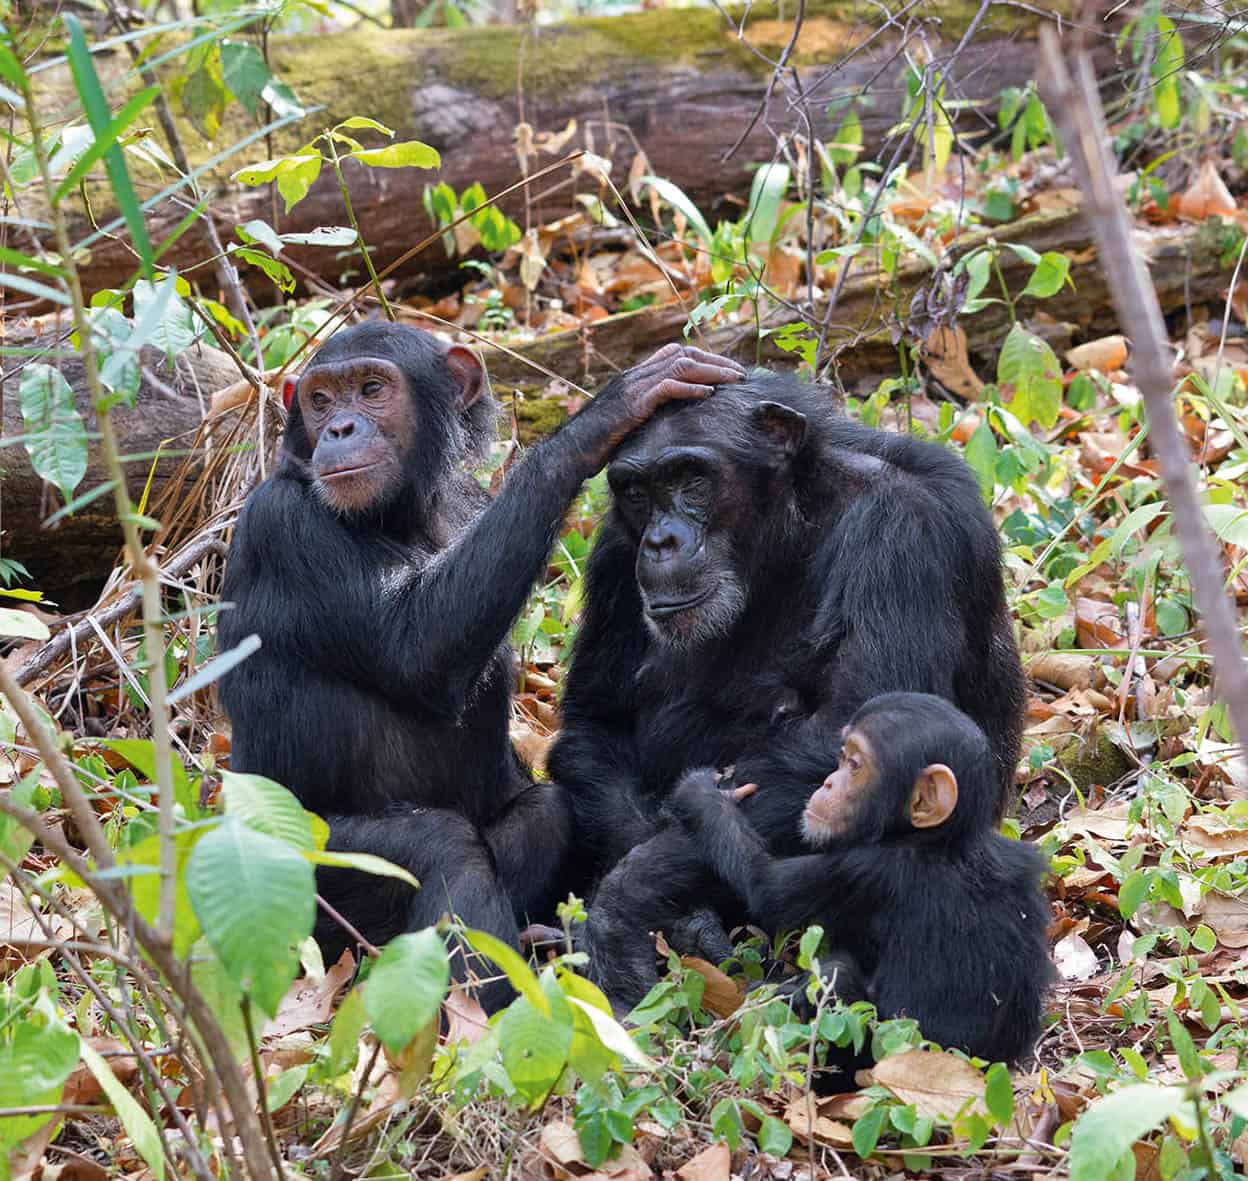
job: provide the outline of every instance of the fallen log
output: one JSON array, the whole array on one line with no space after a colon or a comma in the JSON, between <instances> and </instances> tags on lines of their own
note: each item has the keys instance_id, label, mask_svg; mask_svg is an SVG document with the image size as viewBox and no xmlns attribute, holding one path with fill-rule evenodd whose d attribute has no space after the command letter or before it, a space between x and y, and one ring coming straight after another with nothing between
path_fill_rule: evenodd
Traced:
<instances>
[{"instance_id":1,"label":"fallen log","mask_svg":"<svg viewBox=\"0 0 1248 1181\"><path fill-rule=\"evenodd\" d=\"M0 553L27 566L32 585L69 610L91 603L118 557L123 540L110 495L102 496L46 528L43 523L62 506L59 494L41 480L31 466L24 447L12 444L0 452L2 509ZM143 376L134 406L117 406L111 411L122 455L135 457L125 464L129 493L137 504L147 488L147 503L155 502L181 473L182 454L192 441L213 392L239 378L237 368L224 352L199 344L179 355L173 365L157 349L145 348L142 355ZM50 351L52 355L7 358L1 389L4 438L21 437L23 428L18 392L21 367L30 360L58 365L76 395L76 405L90 437L87 472L74 495L82 495L108 481L98 442L97 421L87 393L83 364L68 342L68 332L6 330L5 347Z\"/></svg>"},{"instance_id":2,"label":"fallen log","mask_svg":"<svg viewBox=\"0 0 1248 1181\"><path fill-rule=\"evenodd\" d=\"M440 172L345 165L354 208L379 270L433 229L421 202L426 185L444 180L458 192L478 181L493 195L523 178L516 147L518 124L534 132L561 133L574 120L576 131L559 145L558 155L583 147L610 161L612 183L623 192L634 164L677 185L714 221L728 195L748 192L753 164L773 158L776 133L797 130L800 121L782 84L763 111L774 69L796 28L788 10L761 3L746 10L674 9L569 21L555 26L382 31L372 26L326 36L273 37L268 47L275 71L316 113L271 135L273 156L292 153L323 129L353 115L370 115L395 130L397 140L420 139L441 152ZM880 28L880 7L864 0L810 0L790 61L801 80L813 132L821 141L831 141L844 114L837 100L858 96L864 160L874 160L907 108L903 25ZM992 132L1000 91L1031 76L1036 32L1045 21L1070 16L1075 4L991 5L965 47L959 44L981 6L957 0L931 0L920 7L904 43L911 55L928 53L963 132ZM277 202L267 186L241 191L227 181L232 172L269 154L263 140L205 175L223 191L210 204L225 241L234 241L234 227L257 217L272 221ZM522 223L546 224L572 210L576 193L598 191L597 180L558 176L504 201L505 211ZM326 166L306 199L277 221L282 232L302 232L347 221L335 180ZM125 241L97 237L82 275L88 290L119 285L135 268ZM359 281L359 260L352 253L296 246L289 253L296 263L328 282ZM256 129L235 103L211 145L181 119L180 132L194 166ZM436 244L403 268L407 275L450 273L460 264ZM200 237L185 233L162 260L183 269L204 257ZM71 92L67 77L41 75L48 110L62 109ZM149 230L157 242L185 215L184 205L154 209ZM273 287L256 269L246 267L245 280L264 304L273 302ZM105 184L90 186L97 224L105 222L110 200ZM1107 78L1114 59L1113 39L1101 30L1097 42ZM128 57L96 55L105 74L128 67ZM557 157L534 151L527 162L530 174ZM83 236L91 230L84 218L75 231Z\"/></svg>"}]
</instances>

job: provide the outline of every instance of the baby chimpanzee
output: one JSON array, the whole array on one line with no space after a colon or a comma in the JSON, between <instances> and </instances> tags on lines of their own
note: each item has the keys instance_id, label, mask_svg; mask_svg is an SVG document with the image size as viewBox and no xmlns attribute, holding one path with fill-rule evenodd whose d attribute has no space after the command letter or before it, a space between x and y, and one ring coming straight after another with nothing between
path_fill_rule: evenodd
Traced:
<instances>
[{"instance_id":1,"label":"baby chimpanzee","mask_svg":"<svg viewBox=\"0 0 1248 1181\"><path fill-rule=\"evenodd\" d=\"M988 1060L1012 1062L1025 1053L1039 1034L1043 996L1052 975L1045 934L1050 912L1039 886L1045 864L1037 850L996 833L993 818L997 769L985 735L966 715L944 699L914 692L877 695L858 711L846 729L839 765L810 796L801 824L810 854L774 859L733 804L754 788L721 791L709 769L686 774L671 802L718 878L745 901L750 919L773 933L819 922L824 928L838 968L836 993L843 1001L870 1000L882 1018L912 1017L927 1038Z\"/></svg>"}]
</instances>

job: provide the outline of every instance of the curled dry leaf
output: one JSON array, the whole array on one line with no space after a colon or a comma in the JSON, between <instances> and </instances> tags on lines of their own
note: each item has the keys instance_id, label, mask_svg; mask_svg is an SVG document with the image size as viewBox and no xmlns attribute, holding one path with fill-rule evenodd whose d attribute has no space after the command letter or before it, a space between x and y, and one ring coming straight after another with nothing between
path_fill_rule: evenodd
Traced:
<instances>
[{"instance_id":1,"label":"curled dry leaf","mask_svg":"<svg viewBox=\"0 0 1248 1181\"><path fill-rule=\"evenodd\" d=\"M682 956L681 962L684 967L695 971L702 976L705 983L703 1006L720 1018L726 1018L734 1014L743 1002L743 994L734 981L716 966L701 958L690 956Z\"/></svg>"},{"instance_id":2,"label":"curled dry leaf","mask_svg":"<svg viewBox=\"0 0 1248 1181\"><path fill-rule=\"evenodd\" d=\"M960 326L948 327L939 325L931 334L923 346L923 359L930 372L947 390L967 400L977 400L985 385L974 371L969 361L966 331Z\"/></svg>"},{"instance_id":3,"label":"curled dry leaf","mask_svg":"<svg viewBox=\"0 0 1248 1181\"><path fill-rule=\"evenodd\" d=\"M809 1143L811 1136L811 1112L814 1116L813 1134L816 1142L829 1145L836 1148L852 1148L851 1124L834 1117L829 1110L832 1100L843 1097L833 1096L820 1100L812 1096L802 1096L791 1101L785 1109L783 1117L785 1123L802 1143Z\"/></svg>"},{"instance_id":4,"label":"curled dry leaf","mask_svg":"<svg viewBox=\"0 0 1248 1181\"><path fill-rule=\"evenodd\" d=\"M1076 627L1079 646L1087 648L1119 648L1125 646L1125 639L1121 626L1119 612L1116 604L1079 596L1076 600Z\"/></svg>"},{"instance_id":5,"label":"curled dry leaf","mask_svg":"<svg viewBox=\"0 0 1248 1181\"><path fill-rule=\"evenodd\" d=\"M621 1145L617 1156L605 1162L595 1172L584 1159L578 1135L572 1125L564 1121L557 1121L543 1126L540 1136L539 1147L543 1165L542 1172L556 1181L568 1181L572 1178L611 1178L617 1181L649 1181L653 1176L653 1171L633 1145Z\"/></svg>"},{"instance_id":6,"label":"curled dry leaf","mask_svg":"<svg viewBox=\"0 0 1248 1181\"><path fill-rule=\"evenodd\" d=\"M1083 832L1105 841L1125 842L1130 825L1129 814L1129 803L1125 801L1117 801L1095 810L1081 809L1070 812L1064 820L1072 833Z\"/></svg>"},{"instance_id":7,"label":"curled dry leaf","mask_svg":"<svg viewBox=\"0 0 1248 1181\"><path fill-rule=\"evenodd\" d=\"M1094 657L1081 654L1048 651L1040 654L1027 663L1027 672L1034 680L1046 682L1064 690L1091 688L1096 678L1099 668Z\"/></svg>"},{"instance_id":8,"label":"curled dry leaf","mask_svg":"<svg viewBox=\"0 0 1248 1181\"><path fill-rule=\"evenodd\" d=\"M1098 969L1097 955L1083 937L1075 931L1058 941L1053 951L1053 959L1059 975L1065 980L1086 980L1095 975Z\"/></svg>"},{"instance_id":9,"label":"curled dry leaf","mask_svg":"<svg viewBox=\"0 0 1248 1181\"><path fill-rule=\"evenodd\" d=\"M727 1145L721 1142L711 1146L697 1155L676 1171L677 1181L729 1181L731 1164L731 1152Z\"/></svg>"},{"instance_id":10,"label":"curled dry leaf","mask_svg":"<svg viewBox=\"0 0 1248 1181\"><path fill-rule=\"evenodd\" d=\"M1121 369L1125 366L1128 355L1128 345L1124 335L1110 335L1086 342L1067 351L1066 358L1071 367L1081 371L1097 370L1103 373L1113 372Z\"/></svg>"},{"instance_id":11,"label":"curled dry leaf","mask_svg":"<svg viewBox=\"0 0 1248 1181\"><path fill-rule=\"evenodd\" d=\"M875 1082L884 1086L904 1103L913 1104L920 1115L925 1115L935 1119L950 1119L971 1111L987 1114L984 1102L985 1082L983 1075L966 1060L944 1051L909 1050L890 1056L877 1063L871 1072Z\"/></svg>"},{"instance_id":12,"label":"curled dry leaf","mask_svg":"<svg viewBox=\"0 0 1248 1181\"><path fill-rule=\"evenodd\" d=\"M2 881L0 885L0 963L4 960L9 952L14 952L23 958L37 945L50 937L54 940L68 938L72 931L71 925L57 914L41 914L38 919L27 904L25 898L12 881Z\"/></svg>"},{"instance_id":13,"label":"curled dry leaf","mask_svg":"<svg viewBox=\"0 0 1248 1181\"><path fill-rule=\"evenodd\" d=\"M1182 832L1186 844L1223 856L1248 854L1248 829L1236 828L1215 813L1193 815L1184 825Z\"/></svg>"},{"instance_id":14,"label":"curled dry leaf","mask_svg":"<svg viewBox=\"0 0 1248 1181\"><path fill-rule=\"evenodd\" d=\"M480 1004L468 991L457 985L451 989L443 1005L448 1025L445 1040L448 1045L458 1042L476 1043L488 1032L488 1017Z\"/></svg>"},{"instance_id":15,"label":"curled dry leaf","mask_svg":"<svg viewBox=\"0 0 1248 1181\"><path fill-rule=\"evenodd\" d=\"M293 984L282 1001L277 1014L264 1028L262 1037L273 1038L308 1029L312 1026L327 1022L332 1018L337 994L350 983L355 971L355 958L348 948L318 982L302 977Z\"/></svg>"},{"instance_id":16,"label":"curled dry leaf","mask_svg":"<svg viewBox=\"0 0 1248 1181\"><path fill-rule=\"evenodd\" d=\"M1220 893L1209 893L1201 901L1198 914L1202 921L1214 930L1220 943L1227 947L1234 948L1248 947L1248 900Z\"/></svg>"},{"instance_id":17,"label":"curled dry leaf","mask_svg":"<svg viewBox=\"0 0 1248 1181\"><path fill-rule=\"evenodd\" d=\"M1178 199L1176 209L1178 217L1185 220L1202 221L1209 217L1219 215L1231 215L1237 212L1237 206L1212 160L1207 158L1202 165L1195 181Z\"/></svg>"}]
</instances>

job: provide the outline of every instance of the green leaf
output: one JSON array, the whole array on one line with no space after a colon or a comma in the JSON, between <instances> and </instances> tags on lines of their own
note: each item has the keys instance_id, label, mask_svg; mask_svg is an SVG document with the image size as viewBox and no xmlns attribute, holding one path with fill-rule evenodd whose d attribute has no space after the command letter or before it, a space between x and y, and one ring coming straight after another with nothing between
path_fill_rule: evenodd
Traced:
<instances>
[{"instance_id":1,"label":"green leaf","mask_svg":"<svg viewBox=\"0 0 1248 1181\"><path fill-rule=\"evenodd\" d=\"M186 871L193 849L204 831L198 828L178 831L175 835L175 901L173 942L175 953L184 957L201 935L200 926L193 909L187 888ZM134 874L126 880L139 914L154 924L159 917L161 879L158 872ZM160 866L160 837L154 833L118 855L119 864L128 867L140 867L158 871Z\"/></svg>"},{"instance_id":2,"label":"green leaf","mask_svg":"<svg viewBox=\"0 0 1248 1181\"><path fill-rule=\"evenodd\" d=\"M710 248L714 237L707 223L698 209L683 191L671 182L659 177L646 176L641 178L640 183L654 189L661 198L683 215L689 224L703 241L704 246Z\"/></svg>"},{"instance_id":3,"label":"green leaf","mask_svg":"<svg viewBox=\"0 0 1248 1181\"><path fill-rule=\"evenodd\" d=\"M0 286L8 287L22 292L35 298L52 302L61 306L69 306L72 301L67 293L27 277L9 272L2 272L0 276Z\"/></svg>"},{"instance_id":4,"label":"green leaf","mask_svg":"<svg viewBox=\"0 0 1248 1181\"><path fill-rule=\"evenodd\" d=\"M1243 547L1248 547L1248 510L1238 505L1228 504L1209 504L1201 507L1206 520L1210 527L1221 541Z\"/></svg>"},{"instance_id":5,"label":"green leaf","mask_svg":"<svg viewBox=\"0 0 1248 1181\"><path fill-rule=\"evenodd\" d=\"M129 347L136 351L139 345L149 343L164 352L171 364L196 341L197 335L194 318L190 308L176 292L177 276L172 273L155 282L140 280L134 284L133 293L136 326Z\"/></svg>"},{"instance_id":6,"label":"green leaf","mask_svg":"<svg viewBox=\"0 0 1248 1181\"><path fill-rule=\"evenodd\" d=\"M80 1046L82 1059L96 1079L137 1152L150 1168L158 1181L164 1176L164 1156L160 1134L150 1116L137 1102L112 1071L107 1062L87 1041L81 1041Z\"/></svg>"},{"instance_id":7,"label":"green leaf","mask_svg":"<svg viewBox=\"0 0 1248 1181\"><path fill-rule=\"evenodd\" d=\"M286 244L325 247L342 247L354 244L357 238L356 231L350 227L334 226L324 226L305 233L287 233L282 235L281 243Z\"/></svg>"},{"instance_id":8,"label":"green leaf","mask_svg":"<svg viewBox=\"0 0 1248 1181\"><path fill-rule=\"evenodd\" d=\"M10 1039L0 1043L0 1107L9 1107L56 1104L60 1098L64 1084L77 1065L79 1054L79 1037L58 1023L40 1026L27 1021L20 1021ZM0 1158L6 1157L4 1148L21 1140L48 1122L52 1115L37 1115L28 1117L0 1118Z\"/></svg>"},{"instance_id":9,"label":"green leaf","mask_svg":"<svg viewBox=\"0 0 1248 1181\"><path fill-rule=\"evenodd\" d=\"M1016 323L1005 340L998 362L998 384L1012 384L1014 392L1009 408L1025 427L1033 420L1050 430L1056 423L1060 412L1062 395L1061 367L1051 347L1044 341L1028 332Z\"/></svg>"},{"instance_id":10,"label":"green leaf","mask_svg":"<svg viewBox=\"0 0 1248 1181\"><path fill-rule=\"evenodd\" d=\"M760 1150L781 1158L785 1157L793 1144L793 1133L785 1123L774 1116L768 1115L762 1121L757 1137L757 1143Z\"/></svg>"},{"instance_id":11,"label":"green leaf","mask_svg":"<svg viewBox=\"0 0 1248 1181\"><path fill-rule=\"evenodd\" d=\"M335 129L369 129L377 131L389 138L393 138L395 132L390 128L371 118L360 116L353 116L336 125Z\"/></svg>"},{"instance_id":12,"label":"green leaf","mask_svg":"<svg viewBox=\"0 0 1248 1181\"><path fill-rule=\"evenodd\" d=\"M1039 259L1021 295L1047 298L1057 293L1069 279L1070 259L1061 253L1050 251L1044 253Z\"/></svg>"},{"instance_id":13,"label":"green leaf","mask_svg":"<svg viewBox=\"0 0 1248 1181\"><path fill-rule=\"evenodd\" d=\"M363 1007L380 1041L393 1053L397 1054L437 1017L439 1008L446 995L449 981L449 965L445 944L435 929L428 928L419 932L401 935L389 941L374 965L362 990Z\"/></svg>"},{"instance_id":14,"label":"green leaf","mask_svg":"<svg viewBox=\"0 0 1248 1181\"><path fill-rule=\"evenodd\" d=\"M426 169L440 169L440 156L437 150L419 141L407 141L370 149L365 149L353 152L350 157L367 166L388 168L411 167Z\"/></svg>"},{"instance_id":15,"label":"green leaf","mask_svg":"<svg viewBox=\"0 0 1248 1181\"><path fill-rule=\"evenodd\" d=\"M753 244L766 246L771 243L780 215L780 206L790 181L791 172L788 166L776 162L762 165L755 173L744 223L749 227L750 240Z\"/></svg>"},{"instance_id":16,"label":"green leaf","mask_svg":"<svg viewBox=\"0 0 1248 1181\"><path fill-rule=\"evenodd\" d=\"M203 996L211 1012L220 1024L230 1046L238 1056L243 1057L250 1053L247 1033L241 1010L243 994L227 970L213 952L206 939L200 938L193 947L189 958L192 981Z\"/></svg>"},{"instance_id":17,"label":"green leaf","mask_svg":"<svg viewBox=\"0 0 1248 1181\"><path fill-rule=\"evenodd\" d=\"M1204 1074L1199 1056L1192 1037L1172 1009L1167 1015L1168 1030L1182 1070L1189 1082L1199 1080Z\"/></svg>"},{"instance_id":18,"label":"green leaf","mask_svg":"<svg viewBox=\"0 0 1248 1181\"><path fill-rule=\"evenodd\" d=\"M311 851L314 847L309 815L290 791L274 781L255 774L239 773L226 770L222 775L222 792L228 816L236 817L253 830L277 839L299 851Z\"/></svg>"},{"instance_id":19,"label":"green leaf","mask_svg":"<svg viewBox=\"0 0 1248 1181\"><path fill-rule=\"evenodd\" d=\"M258 114L261 95L265 87L272 79L271 73L260 52L253 44L224 40L220 44L222 76L225 85L254 118Z\"/></svg>"},{"instance_id":20,"label":"green leaf","mask_svg":"<svg viewBox=\"0 0 1248 1181\"><path fill-rule=\"evenodd\" d=\"M68 57L75 87L97 141L107 136L113 123L105 97L94 68L81 25L74 15L65 14L63 18L69 33ZM143 274L150 277L153 265L152 249L143 214L133 188L120 146L114 141L106 150L103 156L115 200L130 232L132 243L139 256Z\"/></svg>"},{"instance_id":21,"label":"green leaf","mask_svg":"<svg viewBox=\"0 0 1248 1181\"><path fill-rule=\"evenodd\" d=\"M306 1081L312 1069L311 1064L303 1064L285 1070L275 1079L268 1083L266 1092L267 1108L268 1112L276 1112L286 1105L302 1087Z\"/></svg>"},{"instance_id":22,"label":"green leaf","mask_svg":"<svg viewBox=\"0 0 1248 1181\"><path fill-rule=\"evenodd\" d=\"M991 1065L985 1075L985 1103L990 1114L999 1126L1006 1126L1014 1114L1015 1098L1009 1070L1004 1064L999 1062Z\"/></svg>"},{"instance_id":23,"label":"green leaf","mask_svg":"<svg viewBox=\"0 0 1248 1181\"><path fill-rule=\"evenodd\" d=\"M487 932L465 928L462 935L473 950L489 959L503 971L515 990L542 1014L549 1015L549 1004L535 976L517 950Z\"/></svg>"},{"instance_id":24,"label":"green leaf","mask_svg":"<svg viewBox=\"0 0 1248 1181\"><path fill-rule=\"evenodd\" d=\"M45 641L50 637L50 630L38 617L30 613L12 608L0 608L0 636L24 638Z\"/></svg>"},{"instance_id":25,"label":"green leaf","mask_svg":"<svg viewBox=\"0 0 1248 1181\"><path fill-rule=\"evenodd\" d=\"M1078 1119L1072 1133L1068 1165L1070 1181L1104 1181L1112 1176L1137 1139L1153 1131L1170 1117L1187 1109L1189 1122L1194 1124L1184 1088L1132 1085L1094 1102Z\"/></svg>"},{"instance_id":26,"label":"green leaf","mask_svg":"<svg viewBox=\"0 0 1248 1181\"><path fill-rule=\"evenodd\" d=\"M25 435L24 446L36 474L58 488L66 501L86 474L88 455L88 441L83 421L76 408L73 390L60 372L49 365L36 363L22 367L19 388L19 397Z\"/></svg>"},{"instance_id":27,"label":"green leaf","mask_svg":"<svg viewBox=\"0 0 1248 1181\"><path fill-rule=\"evenodd\" d=\"M260 251L245 247L232 247L231 252L237 257L258 267L284 291L289 292L295 289L296 283L293 275L285 264Z\"/></svg>"},{"instance_id":28,"label":"green leaf","mask_svg":"<svg viewBox=\"0 0 1248 1181\"><path fill-rule=\"evenodd\" d=\"M860 1157L866 1159L874 1151L884 1124L888 1109L886 1104L878 1103L856 1120L851 1129L851 1141L855 1152Z\"/></svg>"},{"instance_id":29,"label":"green leaf","mask_svg":"<svg viewBox=\"0 0 1248 1181\"><path fill-rule=\"evenodd\" d=\"M250 186L276 181L280 194L284 197L286 212L304 198L319 175L323 161L319 153L303 153L246 167L233 174L232 178L240 183Z\"/></svg>"},{"instance_id":30,"label":"green leaf","mask_svg":"<svg viewBox=\"0 0 1248 1181\"><path fill-rule=\"evenodd\" d=\"M237 236L245 243L258 243L275 256L281 252L283 245L282 239L278 234L268 223L261 219L252 219L235 229Z\"/></svg>"},{"instance_id":31,"label":"green leaf","mask_svg":"<svg viewBox=\"0 0 1248 1181\"><path fill-rule=\"evenodd\" d=\"M379 856L371 854L314 849L304 851L305 858L314 865L319 865L356 870L376 876L394 878L404 882L416 889L420 888L420 883L411 873L399 866Z\"/></svg>"},{"instance_id":32,"label":"green leaf","mask_svg":"<svg viewBox=\"0 0 1248 1181\"><path fill-rule=\"evenodd\" d=\"M93 143L78 159L56 190L53 200L59 203L119 139L125 131L160 92L159 87L153 86L142 91L129 100L115 118L110 123L104 133L96 135Z\"/></svg>"},{"instance_id":33,"label":"green leaf","mask_svg":"<svg viewBox=\"0 0 1248 1181\"><path fill-rule=\"evenodd\" d=\"M568 996L568 1003L587 1017L601 1043L614 1053L637 1065L647 1069L657 1069L656 1064L643 1052L624 1027L610 1014L576 996Z\"/></svg>"},{"instance_id":34,"label":"green leaf","mask_svg":"<svg viewBox=\"0 0 1248 1181\"><path fill-rule=\"evenodd\" d=\"M572 1039L572 1024L570 1018L566 1024L554 1020L521 996L512 1002L504 1012L499 1023L500 1048L504 1069L520 1096L532 1106L539 1104L556 1084L563 1071Z\"/></svg>"},{"instance_id":35,"label":"green leaf","mask_svg":"<svg viewBox=\"0 0 1248 1181\"><path fill-rule=\"evenodd\" d=\"M187 867L187 886L194 911L211 946L235 982L271 1017L299 968L298 946L312 931L315 915L315 888L313 868L297 851L283 842L247 827L239 817L227 815L221 826L199 839Z\"/></svg>"},{"instance_id":36,"label":"green leaf","mask_svg":"<svg viewBox=\"0 0 1248 1181\"><path fill-rule=\"evenodd\" d=\"M1181 96L1180 81L1185 59L1183 44L1172 19L1159 13L1156 19L1157 51L1151 70L1154 83L1154 101L1159 120L1164 128L1171 129L1177 127L1181 119Z\"/></svg>"},{"instance_id":37,"label":"green leaf","mask_svg":"<svg viewBox=\"0 0 1248 1181\"><path fill-rule=\"evenodd\" d=\"M998 451L994 435L986 417L979 424L964 448L964 460L976 476L980 487L981 495L986 502L991 502L995 491L995 476Z\"/></svg>"},{"instance_id":38,"label":"green leaf","mask_svg":"<svg viewBox=\"0 0 1248 1181\"><path fill-rule=\"evenodd\" d=\"M343 1074L354 1067L358 1054L358 1044L367 1018L360 992L357 987L349 993L340 1006L332 1022L328 1042L328 1056L325 1062L325 1074L331 1078Z\"/></svg>"}]
</instances>

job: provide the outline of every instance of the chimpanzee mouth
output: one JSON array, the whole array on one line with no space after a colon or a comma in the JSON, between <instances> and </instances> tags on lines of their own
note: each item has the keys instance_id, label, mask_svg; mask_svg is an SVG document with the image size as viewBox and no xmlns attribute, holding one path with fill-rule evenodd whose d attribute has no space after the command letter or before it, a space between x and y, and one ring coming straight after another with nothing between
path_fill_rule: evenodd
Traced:
<instances>
[{"instance_id":1,"label":"chimpanzee mouth","mask_svg":"<svg viewBox=\"0 0 1248 1181\"><path fill-rule=\"evenodd\" d=\"M323 480L331 480L342 477L347 477L357 475L368 471L379 465L376 462L368 464L336 469L321 473L319 478Z\"/></svg>"},{"instance_id":2,"label":"chimpanzee mouth","mask_svg":"<svg viewBox=\"0 0 1248 1181\"><path fill-rule=\"evenodd\" d=\"M691 598L677 601L669 600L662 601L646 600L646 614L652 618L661 618L671 616L692 609L707 600L715 591L711 588Z\"/></svg>"}]
</instances>

